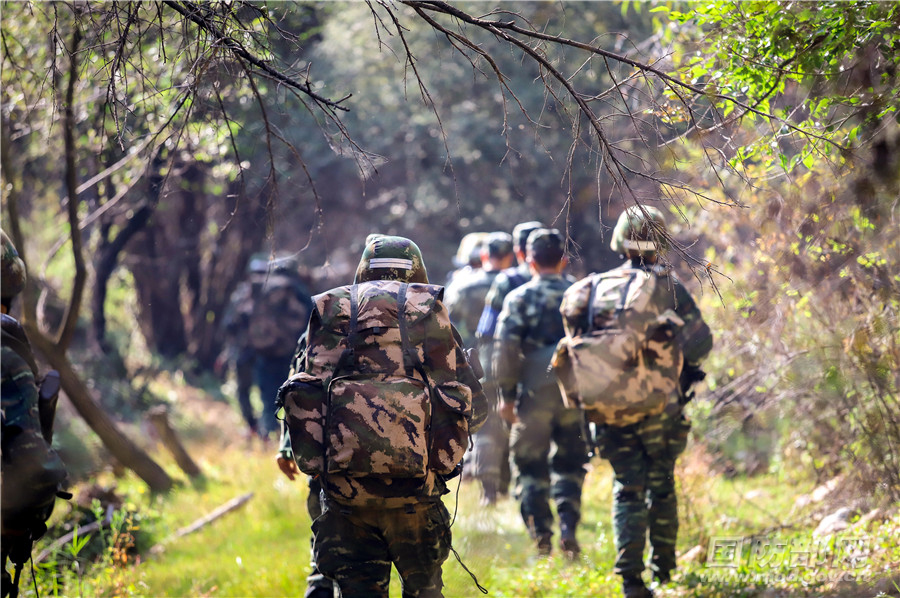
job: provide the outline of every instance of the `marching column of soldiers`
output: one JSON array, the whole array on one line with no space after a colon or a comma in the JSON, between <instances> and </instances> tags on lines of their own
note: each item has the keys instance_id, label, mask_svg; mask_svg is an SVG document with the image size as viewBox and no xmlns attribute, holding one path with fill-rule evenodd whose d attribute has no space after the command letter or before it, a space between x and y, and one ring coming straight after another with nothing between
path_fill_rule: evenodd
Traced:
<instances>
[{"instance_id":1,"label":"marching column of soldiers","mask_svg":"<svg viewBox=\"0 0 900 598\"><path fill-rule=\"evenodd\" d=\"M653 597L652 588L668 584L674 571L678 520L674 475L675 461L686 446L690 425L683 408L693 395L689 388L704 377L700 364L712 349L712 335L692 297L670 269L662 266L659 259L665 248L666 220L660 211L650 206L636 206L623 211L609 246L624 258L622 267L637 269L664 281L668 292L654 294L657 311L673 310L683 324L673 338L684 358L675 393L669 397L662 412L625 425L613 425L592 417L590 411L568 407L547 368L557 343L564 336L585 332L591 312L590 300L570 291L574 280L565 274L566 260L562 235L538 222L523 222L514 228L511 239L517 264L497 272L499 264L483 260L482 269L456 274L447 290L451 318L461 331L470 332L479 297L485 297L473 341L468 333L464 338L478 348L485 367L484 389L494 404L487 422L474 438L473 466L466 471L482 484L482 505L492 505L513 486L524 524L540 556L553 553L554 510L558 521L560 551L570 559L578 558L581 551L576 535L581 509L581 494L587 463L594 450L611 464L614 474L613 521L616 558L614 570L621 578L625 598ZM507 233L485 235L482 256L489 259ZM649 587L643 578L645 545L650 544L649 564L654 582ZM567 322L560 315L561 303L568 299Z\"/></svg>"},{"instance_id":2,"label":"marching column of soldiers","mask_svg":"<svg viewBox=\"0 0 900 598\"><path fill-rule=\"evenodd\" d=\"M674 475L675 461L685 447L691 424L683 412L693 384L704 378L700 365L712 348L712 336L689 292L659 258L665 249L666 223L661 211L648 206L633 206L620 216L610 246L626 260L619 268L631 273L615 313L623 311L635 271L656 281L653 310L678 324L665 332L680 354L674 389L656 412L617 423L570 398L557 368L563 340L612 323L596 317L595 294L598 282L618 269L576 280L565 272L568 262L564 235L535 221L521 223L512 230L467 235L445 288L429 284L422 254L411 239L370 234L353 284L311 297L292 259L260 260L249 269L250 279L235 294L227 320L231 346L220 357L219 369L230 364L239 376L240 407L249 433L266 438L277 430L271 395L279 396L293 378L318 370L368 375L350 345L335 363L313 364L323 348L307 349L306 338L314 324L338 331L348 308L352 323L349 344L356 340L357 293L363 289L379 324L365 332L384 345L382 367L393 368L390 345L403 338L403 366L408 377L416 367L427 384L436 374L474 438L474 450L466 454L463 478L477 478L485 507L513 494L537 554L547 557L557 548L571 560L582 554L577 538L586 465L595 450L613 468L613 527L616 555L615 567L626 598L653 596L652 588L669 583L674 570L678 520ZM306 596L386 595L391 565L399 570L405 595L441 596L441 565L451 551L448 514L439 501L452 474L428 472L422 481L348 476L344 482L330 469L325 476L310 476L309 514L313 519L312 558ZM38 403L45 394L24 333L6 311L25 281L24 264L4 232L3 237L3 593L15 595L19 571L33 540L42 535L56 495L65 495L66 470L50 445L52 423ZM308 454L310 447L292 443L287 425L282 424L277 466L292 480L299 476L297 453ZM429 314L432 330L411 346L408 337L407 291L419 313ZM249 387L257 383L264 408L258 417L252 410ZM40 464L38 473L17 469L16 454ZM350 547L339 537L352 532L368 539ZM643 579L647 541L653 585ZM15 580L5 571L8 558L17 565ZM292 377L275 392L288 368ZM397 325L400 338L384 333ZM365 584L354 576L366 570ZM336 299L350 293L350 303ZM21 494L30 488L40 495Z\"/></svg>"}]
</instances>

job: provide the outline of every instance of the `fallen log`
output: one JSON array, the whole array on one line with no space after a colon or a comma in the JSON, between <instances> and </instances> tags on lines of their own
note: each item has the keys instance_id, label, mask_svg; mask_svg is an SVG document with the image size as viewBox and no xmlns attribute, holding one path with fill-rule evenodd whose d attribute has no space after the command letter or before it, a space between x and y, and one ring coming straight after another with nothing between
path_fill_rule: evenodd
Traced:
<instances>
[{"instance_id":1,"label":"fallen log","mask_svg":"<svg viewBox=\"0 0 900 598\"><path fill-rule=\"evenodd\" d=\"M148 413L148 418L154 427L161 441L174 457L177 464L191 479L200 476L202 472L199 467L187 452L174 429L173 429L169 420L167 407L164 404L151 409Z\"/></svg>"}]
</instances>

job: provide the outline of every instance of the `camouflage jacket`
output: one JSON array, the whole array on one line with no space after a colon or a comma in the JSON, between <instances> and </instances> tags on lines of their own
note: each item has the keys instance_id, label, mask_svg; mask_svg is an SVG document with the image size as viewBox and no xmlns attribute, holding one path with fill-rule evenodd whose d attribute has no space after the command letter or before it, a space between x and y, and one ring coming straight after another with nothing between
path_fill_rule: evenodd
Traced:
<instances>
[{"instance_id":1,"label":"camouflage jacket","mask_svg":"<svg viewBox=\"0 0 900 598\"><path fill-rule=\"evenodd\" d=\"M2 403L2 463L3 478L2 489L2 516L4 533L37 520L42 522L49 516L58 487L66 478L65 466L56 452L42 435L39 405L39 387L36 377L37 370L25 333L14 319L4 313L3 318L3 343L0 356L0 399Z\"/></svg>"},{"instance_id":2,"label":"camouflage jacket","mask_svg":"<svg viewBox=\"0 0 900 598\"><path fill-rule=\"evenodd\" d=\"M454 280L446 289L444 302L449 311L451 320L456 327L462 339L464 348L473 348L476 344L476 332L482 313L487 295L500 271L476 270L466 277Z\"/></svg>"},{"instance_id":3,"label":"camouflage jacket","mask_svg":"<svg viewBox=\"0 0 900 598\"><path fill-rule=\"evenodd\" d=\"M481 427L488 414L487 402L478 380L466 360L459 335L451 323L448 312L442 301L443 287L415 283L408 286L407 314L418 312L424 326L410 325L408 330L410 344L427 370L432 386L458 383L469 387L472 397L472 414L469 420L469 432L473 433ZM344 343L335 344L335 340L349 334L349 309L351 286L342 286L316 296L307 331L307 346L297 345L300 352L295 359L296 369L320 380L327 389L344 350ZM429 472L424 479L393 479L331 475L323 476L323 488L336 501L351 505L391 507L427 500L436 500L447 491L445 482L435 473ZM395 294L390 303L376 304L402 283L386 280L358 284L359 312L358 329L372 328L397 319L398 306ZM377 346L361 351L353 367L360 371L393 371L404 360L394 352L399 350L394 327L381 337L391 344L381 352Z\"/></svg>"},{"instance_id":4,"label":"camouflage jacket","mask_svg":"<svg viewBox=\"0 0 900 598\"><path fill-rule=\"evenodd\" d=\"M512 291L505 297L494 337L494 346L492 358L493 374L499 387L500 399L509 402L514 402L521 391L519 384L524 377L526 360L529 356L542 349L555 346L564 335L563 321L559 309L564 293L573 283L572 277L560 275L540 275Z\"/></svg>"},{"instance_id":5,"label":"camouflage jacket","mask_svg":"<svg viewBox=\"0 0 900 598\"><path fill-rule=\"evenodd\" d=\"M525 263L503 270L496 276L486 297L484 306L476 332L476 336L481 344L490 344L494 336L499 315L502 310L504 300L510 291L531 280L532 276L528 265ZM491 351L487 350L486 354L487 358Z\"/></svg>"},{"instance_id":6,"label":"camouflage jacket","mask_svg":"<svg viewBox=\"0 0 900 598\"><path fill-rule=\"evenodd\" d=\"M685 367L697 367L712 349L713 341L712 334L690 294L673 272L663 265L648 265L638 260L625 262L620 268L638 268L655 273L659 280L658 291L653 299L663 303L659 310L671 309L685 322L675 337L683 352ZM566 310L570 315L564 322L567 335L575 336L588 329L588 304L593 274L574 284L565 295Z\"/></svg>"}]
</instances>

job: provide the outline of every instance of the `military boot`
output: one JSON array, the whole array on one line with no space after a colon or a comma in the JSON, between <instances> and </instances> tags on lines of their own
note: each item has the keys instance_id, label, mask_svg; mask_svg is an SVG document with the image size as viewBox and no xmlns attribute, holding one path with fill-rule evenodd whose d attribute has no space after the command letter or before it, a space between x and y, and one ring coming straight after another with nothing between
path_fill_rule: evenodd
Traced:
<instances>
[{"instance_id":1,"label":"military boot","mask_svg":"<svg viewBox=\"0 0 900 598\"><path fill-rule=\"evenodd\" d=\"M564 512L559 513L561 538L560 539L560 548L567 558L573 560L577 559L581 552L580 547L576 539L577 515L571 512Z\"/></svg>"},{"instance_id":2,"label":"military boot","mask_svg":"<svg viewBox=\"0 0 900 598\"><path fill-rule=\"evenodd\" d=\"M549 556L552 552L552 534L547 533L539 536L536 541L537 551L540 556Z\"/></svg>"},{"instance_id":3,"label":"military boot","mask_svg":"<svg viewBox=\"0 0 900 598\"><path fill-rule=\"evenodd\" d=\"M482 480L482 487L481 506L493 506L497 500L497 482L493 480Z\"/></svg>"},{"instance_id":4,"label":"military boot","mask_svg":"<svg viewBox=\"0 0 900 598\"><path fill-rule=\"evenodd\" d=\"M624 598L653 598L653 594L646 586L640 576L628 575L623 577L623 592Z\"/></svg>"}]
</instances>

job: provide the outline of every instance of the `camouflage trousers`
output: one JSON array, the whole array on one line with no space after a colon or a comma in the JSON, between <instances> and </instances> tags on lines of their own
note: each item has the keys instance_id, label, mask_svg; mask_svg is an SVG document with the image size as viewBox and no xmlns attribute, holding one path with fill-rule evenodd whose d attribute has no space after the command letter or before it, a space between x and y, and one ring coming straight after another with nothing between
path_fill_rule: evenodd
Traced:
<instances>
[{"instance_id":1,"label":"camouflage trousers","mask_svg":"<svg viewBox=\"0 0 900 598\"><path fill-rule=\"evenodd\" d=\"M502 493L508 492L511 477L509 461L509 438L510 434L508 426L500 417L496 410L491 410L483 426L473 435L473 476L480 480L483 486L493 485L494 489Z\"/></svg>"},{"instance_id":2,"label":"camouflage trousers","mask_svg":"<svg viewBox=\"0 0 900 598\"><path fill-rule=\"evenodd\" d=\"M678 526L677 497L675 487L674 470L677 457L685 448L690 427L690 421L679 411L672 415L665 413L647 418L641 422L623 427L598 426L596 440L601 456L609 461L614 471L614 484L613 525L617 555L614 571L621 575L639 575L644 569L643 555L648 533L651 547L650 566L653 571L666 575L676 567L676 545Z\"/></svg>"},{"instance_id":3,"label":"camouflage trousers","mask_svg":"<svg viewBox=\"0 0 900 598\"><path fill-rule=\"evenodd\" d=\"M333 582L320 572L316 563L314 552L314 545L315 535L310 537L310 563L311 571L307 578L307 588L305 594L305 598L311 598L319 594L333 594ZM320 517L322 513L321 498L320 494L321 490L321 483L317 477L308 476L308 480L309 492L307 498L307 510L311 521L314 521Z\"/></svg>"},{"instance_id":4,"label":"camouflage trousers","mask_svg":"<svg viewBox=\"0 0 900 598\"><path fill-rule=\"evenodd\" d=\"M337 582L342 598L381 597L388 598L392 563L400 575L403 598L432 598L442 596L442 565L449 555L451 544L450 516L441 501L423 502L396 508L363 508L341 505L326 497L323 501L323 514L313 522L315 560L321 573Z\"/></svg>"},{"instance_id":5,"label":"camouflage trousers","mask_svg":"<svg viewBox=\"0 0 900 598\"><path fill-rule=\"evenodd\" d=\"M553 516L550 505L551 497L560 520L561 536L574 539L575 529L581 518L581 496L588 458L588 445L584 432L582 410L565 408L558 390L548 392L527 394L520 398L516 407L517 422L512 426L510 434L510 448L516 497L520 502L520 513L533 539L552 534Z\"/></svg>"}]
</instances>

